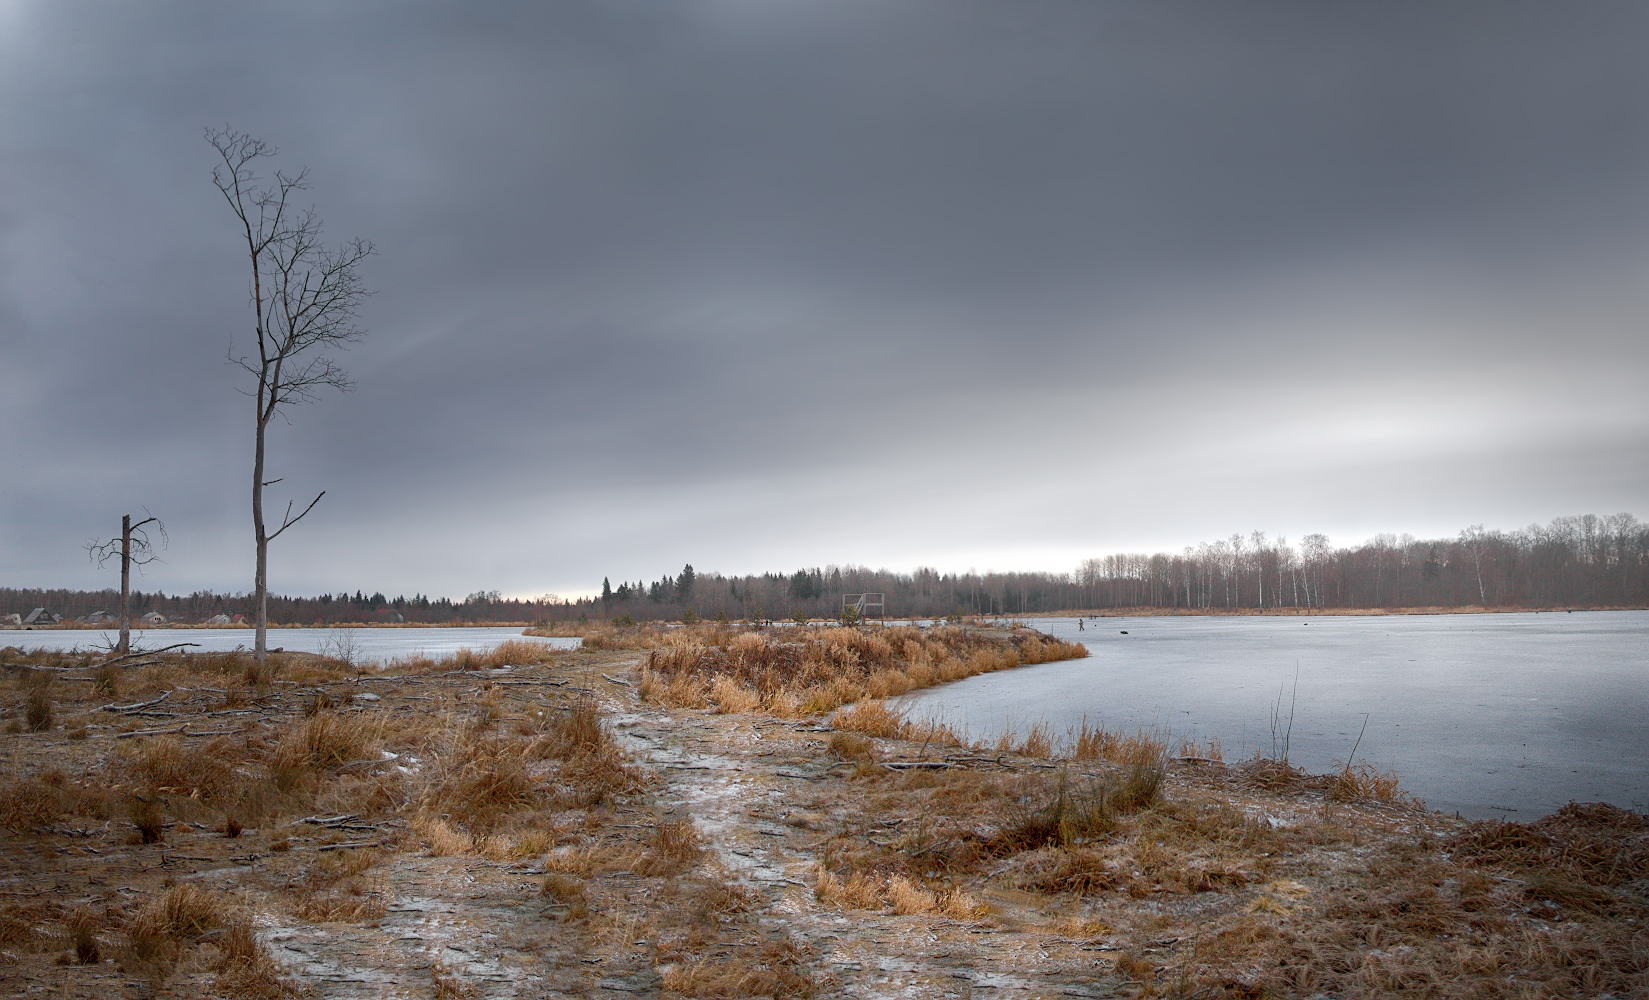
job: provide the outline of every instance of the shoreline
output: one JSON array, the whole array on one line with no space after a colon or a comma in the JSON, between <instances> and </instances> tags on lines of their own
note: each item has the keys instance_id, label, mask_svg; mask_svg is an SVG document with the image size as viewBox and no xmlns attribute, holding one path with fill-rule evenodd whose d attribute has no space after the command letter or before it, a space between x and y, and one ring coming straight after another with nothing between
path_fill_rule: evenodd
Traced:
<instances>
[{"instance_id":1,"label":"shoreline","mask_svg":"<svg viewBox=\"0 0 1649 1000\"><path fill-rule=\"evenodd\" d=\"M984 617L1018 620L1046 618L1227 617L1358 617L1578 613L1583 612L1594 613L1649 610L1640 606L1610 606L1488 607L1467 605L1458 607L1434 606L1392 608L1217 608L1196 609L1144 607L1095 610L1066 609L1046 612L1004 614Z\"/></svg>"}]
</instances>

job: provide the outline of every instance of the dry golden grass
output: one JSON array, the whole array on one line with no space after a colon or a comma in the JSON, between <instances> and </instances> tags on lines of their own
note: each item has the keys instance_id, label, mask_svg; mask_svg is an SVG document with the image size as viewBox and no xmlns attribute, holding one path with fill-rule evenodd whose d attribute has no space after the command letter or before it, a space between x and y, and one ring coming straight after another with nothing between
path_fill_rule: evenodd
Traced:
<instances>
[{"instance_id":1,"label":"dry golden grass","mask_svg":"<svg viewBox=\"0 0 1649 1000\"><path fill-rule=\"evenodd\" d=\"M373 725L361 716L322 710L316 712L304 723L291 729L278 743L268 758L270 768L321 769L353 762L365 758L375 747L379 734Z\"/></svg>"},{"instance_id":2,"label":"dry golden grass","mask_svg":"<svg viewBox=\"0 0 1649 1000\"><path fill-rule=\"evenodd\" d=\"M446 820L437 816L422 816L413 820L411 828L415 836L427 845L427 854L432 857L441 857L465 854L475 846L475 836L454 829Z\"/></svg>"},{"instance_id":3,"label":"dry golden grass","mask_svg":"<svg viewBox=\"0 0 1649 1000\"><path fill-rule=\"evenodd\" d=\"M641 772L629 764L592 701L582 700L563 710L540 715L536 724L525 724L526 735L492 736L472 727L443 752L431 756L423 789L416 799L417 816L413 828L433 856L474 853L501 860L539 855L554 845L552 835L530 823L541 810L552 808L588 808L616 795L638 793L647 786Z\"/></svg>"},{"instance_id":4,"label":"dry golden grass","mask_svg":"<svg viewBox=\"0 0 1649 1000\"><path fill-rule=\"evenodd\" d=\"M770 942L755 955L743 950L733 958L710 961L697 961L673 968L664 975L662 985L665 990L690 997L709 998L771 997L776 999L813 996L817 988L805 967L804 961L789 942Z\"/></svg>"},{"instance_id":5,"label":"dry golden grass","mask_svg":"<svg viewBox=\"0 0 1649 1000\"><path fill-rule=\"evenodd\" d=\"M1390 771L1380 772L1371 765L1362 764L1354 767L1348 766L1332 776L1324 795L1331 801L1344 802L1362 800L1389 802L1401 801L1403 797L1399 789L1398 775Z\"/></svg>"},{"instance_id":6,"label":"dry golden grass","mask_svg":"<svg viewBox=\"0 0 1649 1000\"><path fill-rule=\"evenodd\" d=\"M0 827L15 833L25 833L36 827L47 825L57 819L62 814L62 803L57 789L37 779L30 778L0 786Z\"/></svg>"},{"instance_id":7,"label":"dry golden grass","mask_svg":"<svg viewBox=\"0 0 1649 1000\"><path fill-rule=\"evenodd\" d=\"M223 753L224 745L215 741L211 744L187 742L168 735L145 739L132 755L123 761L121 769L136 784L150 794L175 793L203 800L215 800L221 797L235 781L234 771Z\"/></svg>"},{"instance_id":8,"label":"dry golden grass","mask_svg":"<svg viewBox=\"0 0 1649 1000\"><path fill-rule=\"evenodd\" d=\"M740 714L754 712L762 707L762 698L754 691L740 685L730 677L718 676L712 681L709 698L714 704L717 712L723 714Z\"/></svg>"},{"instance_id":9,"label":"dry golden grass","mask_svg":"<svg viewBox=\"0 0 1649 1000\"><path fill-rule=\"evenodd\" d=\"M51 696L49 675L47 679L36 682L30 685L25 707L25 720L27 729L32 732L45 732L53 728L55 720L54 708Z\"/></svg>"},{"instance_id":10,"label":"dry golden grass","mask_svg":"<svg viewBox=\"0 0 1649 1000\"><path fill-rule=\"evenodd\" d=\"M873 743L867 738L850 733L838 731L832 734L828 745L830 751L845 760L869 763L874 763L878 757Z\"/></svg>"},{"instance_id":11,"label":"dry golden grass","mask_svg":"<svg viewBox=\"0 0 1649 1000\"><path fill-rule=\"evenodd\" d=\"M924 686L1025 664L1087 655L1085 649L1020 630L1009 641L958 628L916 629L796 628L773 631L708 624L667 630L651 627L627 628L590 634L583 641L591 648L648 648L640 689L642 697L678 707L700 707L712 701L722 712L763 710L782 717L814 716L862 699L893 697Z\"/></svg>"},{"instance_id":12,"label":"dry golden grass","mask_svg":"<svg viewBox=\"0 0 1649 1000\"><path fill-rule=\"evenodd\" d=\"M529 772L526 758L531 745L520 739L480 739L466 741L449 757L438 762L438 777L431 781L420 802L421 813L441 817L468 830L472 837L489 834L509 815L538 805L544 799L545 789Z\"/></svg>"},{"instance_id":13,"label":"dry golden grass","mask_svg":"<svg viewBox=\"0 0 1649 1000\"><path fill-rule=\"evenodd\" d=\"M696 829L691 820L684 819L664 823L655 830L647 850L635 864L634 871L642 876L668 876L678 874L701 863L705 852Z\"/></svg>"},{"instance_id":14,"label":"dry golden grass","mask_svg":"<svg viewBox=\"0 0 1649 1000\"><path fill-rule=\"evenodd\" d=\"M147 900L126 920L119 951L122 964L160 984L167 979L183 954L209 932L215 932L219 994L234 997L286 997L296 991L279 978L275 964L257 941L249 917L224 895L183 883Z\"/></svg>"},{"instance_id":15,"label":"dry golden grass","mask_svg":"<svg viewBox=\"0 0 1649 1000\"><path fill-rule=\"evenodd\" d=\"M832 722L836 728L853 731L877 738L899 738L906 723L903 713L893 708L883 701L873 700L858 702L837 712Z\"/></svg>"},{"instance_id":16,"label":"dry golden grass","mask_svg":"<svg viewBox=\"0 0 1649 1000\"><path fill-rule=\"evenodd\" d=\"M554 849L543 858L543 866L546 872L586 878L605 872L629 870L638 863L643 854L641 850L629 845L588 845Z\"/></svg>"}]
</instances>

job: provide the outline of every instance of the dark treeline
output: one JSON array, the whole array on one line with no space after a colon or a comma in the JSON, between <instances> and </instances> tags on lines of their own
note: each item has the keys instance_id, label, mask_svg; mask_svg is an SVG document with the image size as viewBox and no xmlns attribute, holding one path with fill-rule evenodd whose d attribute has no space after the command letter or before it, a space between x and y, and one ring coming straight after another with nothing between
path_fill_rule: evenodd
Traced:
<instances>
[{"instance_id":1,"label":"dark treeline","mask_svg":"<svg viewBox=\"0 0 1649 1000\"><path fill-rule=\"evenodd\" d=\"M1644 606L1649 603L1649 528L1630 515L1560 517L1547 525L1506 532L1469 527L1453 538L1426 540L1382 534L1357 547L1334 548L1323 534L1306 535L1297 546L1259 531L1185 548L1180 554L1121 554L1086 560L1072 573L992 573L945 574L924 567L908 574L850 566L736 577L693 573L691 566L675 577L604 584L596 604L602 615L677 619L689 608L702 617L724 614L731 618L838 615L843 593L884 592L889 617L934 617L949 614L1003 614L1134 608L1205 610L1466 607Z\"/></svg>"},{"instance_id":2,"label":"dark treeline","mask_svg":"<svg viewBox=\"0 0 1649 1000\"><path fill-rule=\"evenodd\" d=\"M366 593L359 591L308 597L269 596L269 620L271 624L298 625L349 623L396 623L513 622L554 620L565 617L563 602L551 595L531 600L505 599L496 591L478 592L460 601L416 595L387 598L382 592ZM196 624L219 615L249 615L255 605L251 594L219 594L204 590L185 595L133 591L131 605L133 618L156 611L173 623ZM25 615L34 608L44 608L68 620L82 618L99 611L118 614L119 593L113 589L100 591L42 590L0 588L0 616L16 613Z\"/></svg>"},{"instance_id":3,"label":"dark treeline","mask_svg":"<svg viewBox=\"0 0 1649 1000\"><path fill-rule=\"evenodd\" d=\"M1072 573L943 573L923 567L909 574L844 565L738 577L684 570L652 580L604 582L598 596L565 601L552 595L532 600L503 599L497 591L473 593L461 601L347 592L310 598L270 597L270 621L276 624L510 622L564 621L601 618L670 619L725 616L730 619L827 618L839 616L843 593L882 592L888 617L935 617L956 613L985 615L1135 608L1199 610L1451 607L1641 607L1649 605L1649 528L1630 515L1560 517L1548 525L1507 532L1468 527L1452 538L1427 540L1382 534L1356 547L1334 548L1323 534L1306 535L1297 546L1258 531L1186 548L1179 554L1121 554L1086 560ZM154 610L174 621L193 622L250 611L250 596L199 592L185 596L135 592L133 615ZM44 607L68 619L117 609L117 592L0 589L0 615Z\"/></svg>"}]
</instances>

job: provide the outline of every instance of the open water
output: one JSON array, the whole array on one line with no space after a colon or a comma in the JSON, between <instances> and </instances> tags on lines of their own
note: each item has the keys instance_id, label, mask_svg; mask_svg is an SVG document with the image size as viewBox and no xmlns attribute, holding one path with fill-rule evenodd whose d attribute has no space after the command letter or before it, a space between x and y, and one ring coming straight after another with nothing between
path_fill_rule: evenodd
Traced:
<instances>
[{"instance_id":1,"label":"open water","mask_svg":"<svg viewBox=\"0 0 1649 1000\"><path fill-rule=\"evenodd\" d=\"M939 719L990 739L1010 725L1022 734L1035 722L1048 722L1060 735L1086 721L1114 730L1167 732L1171 738L1220 739L1227 761L1275 751L1286 734L1292 763L1318 773L1343 765L1368 719L1355 759L1397 772L1403 789L1436 809L1473 816L1531 820L1572 800L1604 801L1643 812L1649 804L1649 612L1617 612L1341 617L1164 617L1087 619L1040 618L1028 624L1088 647L1091 657L983 675L908 696L913 716ZM1274 746L1272 712L1279 716Z\"/></svg>"}]
</instances>

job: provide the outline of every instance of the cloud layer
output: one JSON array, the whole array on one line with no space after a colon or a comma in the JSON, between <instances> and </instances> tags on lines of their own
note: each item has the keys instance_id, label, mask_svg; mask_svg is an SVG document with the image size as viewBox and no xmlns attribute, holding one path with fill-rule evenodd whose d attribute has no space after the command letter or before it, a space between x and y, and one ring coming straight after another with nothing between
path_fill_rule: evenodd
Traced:
<instances>
[{"instance_id":1,"label":"cloud layer","mask_svg":"<svg viewBox=\"0 0 1649 1000\"><path fill-rule=\"evenodd\" d=\"M731 573L823 563L1061 569L1108 550L1174 547L1235 530L1444 533L1473 521L1512 526L1569 512L1649 509L1649 340L1643 333L1649 162L1644 10L1630 5L1490 6L863 3L700 1L675 4L167 6L15 3L0 7L0 514L0 585L101 585L78 545L144 505L167 520L174 544L148 583L174 589L248 586L251 411L224 353L250 330L244 271L200 131L227 121L279 144L289 167L308 165L330 234L373 239L367 341L345 358L361 389L297 410L275 430L272 466L297 495L327 489L322 506L274 550L275 589L567 593L694 564Z\"/></svg>"}]
</instances>

